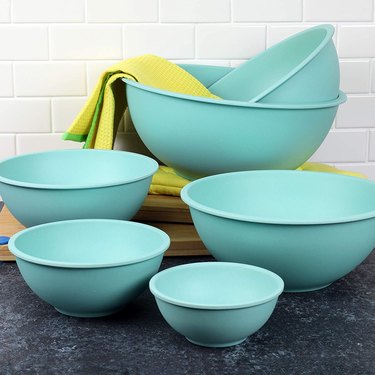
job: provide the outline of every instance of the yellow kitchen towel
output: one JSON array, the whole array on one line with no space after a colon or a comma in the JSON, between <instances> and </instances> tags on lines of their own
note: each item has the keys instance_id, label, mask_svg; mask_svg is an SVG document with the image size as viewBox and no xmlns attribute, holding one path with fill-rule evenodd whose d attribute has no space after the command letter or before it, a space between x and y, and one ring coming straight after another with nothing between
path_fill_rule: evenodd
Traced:
<instances>
[{"instance_id":1,"label":"yellow kitchen towel","mask_svg":"<svg viewBox=\"0 0 375 375\"><path fill-rule=\"evenodd\" d=\"M127 59L110 67L102 74L91 95L82 109L67 131L63 134L63 139L81 142L85 142L84 148L107 149L112 149L117 131L116 124L114 123L115 113L124 113L127 105L125 100L122 95L117 95L114 91L114 85L115 81L121 78L126 78L134 80L148 86L179 93L212 98L219 98L209 92L205 86L189 73L177 65L161 57L153 55L147 54L141 56Z\"/></svg>"},{"instance_id":2,"label":"yellow kitchen towel","mask_svg":"<svg viewBox=\"0 0 375 375\"><path fill-rule=\"evenodd\" d=\"M299 170L308 171L323 172L339 174L362 178L366 178L368 177L358 172L343 170L337 168L326 164L317 163L313 162L305 162L303 165L296 169Z\"/></svg>"},{"instance_id":3,"label":"yellow kitchen towel","mask_svg":"<svg viewBox=\"0 0 375 375\"><path fill-rule=\"evenodd\" d=\"M149 191L150 194L159 194L166 195L179 196L181 190L184 186L190 182L190 181L176 174L176 173L172 168L165 166L160 166L158 170L154 175L152 181Z\"/></svg>"},{"instance_id":4,"label":"yellow kitchen towel","mask_svg":"<svg viewBox=\"0 0 375 375\"><path fill-rule=\"evenodd\" d=\"M178 176L172 168L164 166L160 166L159 169L153 177L151 185L149 192L151 194L159 194L166 195L179 196L182 188L190 181L182 177ZM366 178L366 176L360 173L338 169L329 165L318 163L306 162L296 170L322 172L342 174L362 178Z\"/></svg>"}]
</instances>

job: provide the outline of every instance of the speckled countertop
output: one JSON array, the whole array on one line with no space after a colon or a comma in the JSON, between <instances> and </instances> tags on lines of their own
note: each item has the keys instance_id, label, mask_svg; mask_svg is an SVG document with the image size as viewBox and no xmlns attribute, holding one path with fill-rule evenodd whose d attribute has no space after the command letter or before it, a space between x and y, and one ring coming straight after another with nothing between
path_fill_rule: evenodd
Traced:
<instances>
[{"instance_id":1,"label":"speckled countertop","mask_svg":"<svg viewBox=\"0 0 375 375\"><path fill-rule=\"evenodd\" d=\"M106 318L87 319L71 318L60 314L33 294L21 277L15 263L0 263L0 374L87 374L92 375L109 374L144 375L215 374L267 375L278 374L375 375L375 250L363 264L344 278L325 289L315 292L295 294L291 293L282 294L273 315L263 328L240 345L223 349L212 349L196 346L188 342L165 323L159 312L152 296L147 290L123 312ZM165 258L162 268L184 263L212 259L208 257Z\"/></svg>"}]
</instances>

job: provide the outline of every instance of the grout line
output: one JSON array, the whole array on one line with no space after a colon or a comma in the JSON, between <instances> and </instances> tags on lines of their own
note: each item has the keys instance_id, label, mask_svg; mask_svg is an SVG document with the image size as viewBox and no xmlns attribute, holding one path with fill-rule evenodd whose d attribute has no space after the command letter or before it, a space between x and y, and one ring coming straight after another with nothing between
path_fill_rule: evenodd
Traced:
<instances>
[{"instance_id":1,"label":"grout line","mask_svg":"<svg viewBox=\"0 0 375 375\"><path fill-rule=\"evenodd\" d=\"M84 23L87 24L88 24L88 17L87 12L88 14L88 10L87 1L89 0L85 0L84 5Z\"/></svg>"},{"instance_id":2,"label":"grout line","mask_svg":"<svg viewBox=\"0 0 375 375\"><path fill-rule=\"evenodd\" d=\"M193 41L194 45L193 52L194 56L193 54L193 59L197 59L198 53L197 48L198 50L197 35L197 24L194 24L194 30L193 28L194 32Z\"/></svg>"},{"instance_id":3,"label":"grout line","mask_svg":"<svg viewBox=\"0 0 375 375\"><path fill-rule=\"evenodd\" d=\"M55 128L54 126L52 113L53 111L53 99L51 96L49 99L49 109L50 125L50 133L54 133L55 132Z\"/></svg>"},{"instance_id":4,"label":"grout line","mask_svg":"<svg viewBox=\"0 0 375 375\"><path fill-rule=\"evenodd\" d=\"M299 21L303 23L305 20L305 1L303 0L301 0L301 21Z\"/></svg>"},{"instance_id":5,"label":"grout line","mask_svg":"<svg viewBox=\"0 0 375 375\"><path fill-rule=\"evenodd\" d=\"M123 24L121 24L121 47L122 59L125 59L125 36L124 38L125 34L125 25Z\"/></svg>"},{"instance_id":6,"label":"grout line","mask_svg":"<svg viewBox=\"0 0 375 375\"><path fill-rule=\"evenodd\" d=\"M15 62L12 61L11 64L12 83L12 97L14 98L16 97L16 93L15 70Z\"/></svg>"},{"instance_id":7,"label":"grout line","mask_svg":"<svg viewBox=\"0 0 375 375\"><path fill-rule=\"evenodd\" d=\"M372 94L373 93L372 89L372 85L373 79L375 79L374 75L375 65L374 66L375 62L374 59L370 59L370 70L369 79L368 94Z\"/></svg>"},{"instance_id":8,"label":"grout line","mask_svg":"<svg viewBox=\"0 0 375 375\"><path fill-rule=\"evenodd\" d=\"M9 12L10 24L11 24L15 23L13 21L14 14L13 16L13 2L14 1L10 0Z\"/></svg>"},{"instance_id":9,"label":"grout line","mask_svg":"<svg viewBox=\"0 0 375 375\"><path fill-rule=\"evenodd\" d=\"M366 163L368 163L370 160L370 129L368 129L367 132L367 146L365 158Z\"/></svg>"}]
</instances>

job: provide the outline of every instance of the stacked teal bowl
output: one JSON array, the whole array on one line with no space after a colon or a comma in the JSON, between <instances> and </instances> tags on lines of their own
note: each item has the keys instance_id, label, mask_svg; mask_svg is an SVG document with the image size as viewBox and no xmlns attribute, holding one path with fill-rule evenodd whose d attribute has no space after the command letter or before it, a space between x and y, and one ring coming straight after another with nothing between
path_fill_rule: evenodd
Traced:
<instances>
[{"instance_id":1,"label":"stacked teal bowl","mask_svg":"<svg viewBox=\"0 0 375 375\"><path fill-rule=\"evenodd\" d=\"M308 160L320 146L330 130L339 106L346 101L346 96L339 88L339 61L332 39L334 28L330 25L320 25L297 34L275 45L236 68L195 65L180 65L216 94L222 99L211 99L180 94L151 87L126 79L126 93L130 114L138 134L146 146L157 159L171 167L180 175L190 180L216 174L239 171L274 169L295 169Z\"/></svg>"}]
</instances>

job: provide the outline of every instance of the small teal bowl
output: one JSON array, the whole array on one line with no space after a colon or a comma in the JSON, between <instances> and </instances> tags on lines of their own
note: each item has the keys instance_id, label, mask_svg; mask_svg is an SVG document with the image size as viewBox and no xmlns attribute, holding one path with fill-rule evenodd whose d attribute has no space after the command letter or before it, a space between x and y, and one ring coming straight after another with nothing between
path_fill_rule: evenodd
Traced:
<instances>
[{"instance_id":1,"label":"small teal bowl","mask_svg":"<svg viewBox=\"0 0 375 375\"><path fill-rule=\"evenodd\" d=\"M322 103L300 105L254 104L232 101L211 99L174 93L142 85L130 80L125 80L128 105L133 122L138 134L151 153L165 164L171 167L180 175L191 180L204 176L244 170L277 169L295 169L309 159L322 143L329 131L333 122L339 105L346 101L346 96L342 91L335 100ZM215 70L212 81L228 70ZM202 71L211 69L206 67Z\"/></svg>"},{"instance_id":2,"label":"small teal bowl","mask_svg":"<svg viewBox=\"0 0 375 375\"><path fill-rule=\"evenodd\" d=\"M26 227L63 220L94 218L102 218L127 220L132 218L141 206L148 192L153 174L159 169L156 161L143 155L121 151L85 150L67 150L43 152L17 156L0 162L0 194L11 213Z\"/></svg>"},{"instance_id":3,"label":"small teal bowl","mask_svg":"<svg viewBox=\"0 0 375 375\"><path fill-rule=\"evenodd\" d=\"M85 219L44 224L23 230L12 237L9 242L9 250L15 255L17 264L24 279L33 292L63 314L78 317L97 317L109 315L121 310L147 288L149 280L159 269L163 256L170 243L168 235L156 228L144 224L119 220Z\"/></svg>"},{"instance_id":4,"label":"small teal bowl","mask_svg":"<svg viewBox=\"0 0 375 375\"><path fill-rule=\"evenodd\" d=\"M278 43L252 58L210 86L210 91L224 99L254 102L273 103L291 103L295 104L323 102L333 100L339 95L340 72L338 55L332 39L334 32L334 26L326 24L313 27L298 33Z\"/></svg>"},{"instance_id":5,"label":"small teal bowl","mask_svg":"<svg viewBox=\"0 0 375 375\"><path fill-rule=\"evenodd\" d=\"M155 298L159 309L162 315L171 327L195 344L208 347L227 347L241 343L250 335L257 331L267 322L275 307L279 296L283 290L283 281L279 276L267 270L257 267L241 264L221 262L200 262L173 267L158 273L150 280L149 287Z\"/></svg>"},{"instance_id":6,"label":"small teal bowl","mask_svg":"<svg viewBox=\"0 0 375 375\"><path fill-rule=\"evenodd\" d=\"M375 245L375 183L364 179L336 174L298 171L252 171L224 174L205 178L192 182L184 187L181 193L182 200L189 206L196 229L207 248L217 260L244 263L266 268L276 273L285 281L285 291L301 292L320 289L345 276L363 261L371 252Z\"/></svg>"}]
</instances>

